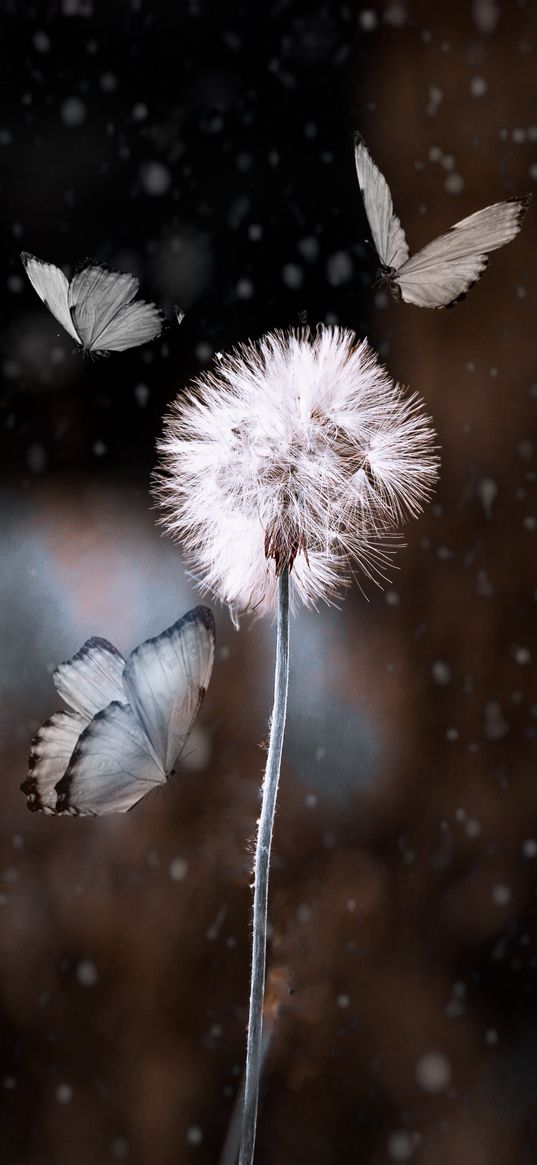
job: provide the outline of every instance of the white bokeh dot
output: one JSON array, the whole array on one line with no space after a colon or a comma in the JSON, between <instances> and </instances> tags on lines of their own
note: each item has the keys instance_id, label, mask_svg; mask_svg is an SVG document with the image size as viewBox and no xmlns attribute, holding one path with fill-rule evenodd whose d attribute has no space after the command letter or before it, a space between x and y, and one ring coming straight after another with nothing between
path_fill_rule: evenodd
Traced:
<instances>
[{"instance_id":1,"label":"white bokeh dot","mask_svg":"<svg viewBox=\"0 0 537 1165\"><path fill-rule=\"evenodd\" d=\"M503 883L498 883L493 887L491 895L494 905L501 908L508 906L511 901L512 895L510 887Z\"/></svg>"},{"instance_id":2,"label":"white bokeh dot","mask_svg":"<svg viewBox=\"0 0 537 1165\"><path fill-rule=\"evenodd\" d=\"M470 87L470 92L473 97L481 97L487 92L487 84L484 78L480 76L476 76L471 80Z\"/></svg>"},{"instance_id":3,"label":"white bokeh dot","mask_svg":"<svg viewBox=\"0 0 537 1165\"><path fill-rule=\"evenodd\" d=\"M287 263L282 269L282 280L286 286L293 290L299 289L302 286L304 279L302 270L299 265L292 263Z\"/></svg>"},{"instance_id":4,"label":"white bokeh dot","mask_svg":"<svg viewBox=\"0 0 537 1165\"><path fill-rule=\"evenodd\" d=\"M97 969L94 963L89 959L84 959L79 962L76 969L76 975L79 982L82 986L89 987L94 986L97 982L99 977Z\"/></svg>"},{"instance_id":5,"label":"white bokeh dot","mask_svg":"<svg viewBox=\"0 0 537 1165\"><path fill-rule=\"evenodd\" d=\"M45 53L49 51L51 42L50 43L50 38L47 33L41 30L37 30L33 36L33 45L37 52Z\"/></svg>"},{"instance_id":6,"label":"white bokeh dot","mask_svg":"<svg viewBox=\"0 0 537 1165\"><path fill-rule=\"evenodd\" d=\"M419 1087L431 1094L445 1090L449 1085L451 1080L451 1067L449 1059L443 1052L431 1051L421 1056L416 1063L416 1079Z\"/></svg>"},{"instance_id":7,"label":"white bokeh dot","mask_svg":"<svg viewBox=\"0 0 537 1165\"><path fill-rule=\"evenodd\" d=\"M444 187L448 193L456 194L461 192L464 187L464 180L462 176L454 171L447 175L444 183Z\"/></svg>"},{"instance_id":8,"label":"white bokeh dot","mask_svg":"<svg viewBox=\"0 0 537 1165\"><path fill-rule=\"evenodd\" d=\"M441 686L444 686L449 684L451 680L451 669L448 663L439 659L431 666L431 672L434 682Z\"/></svg>"},{"instance_id":9,"label":"white bokeh dot","mask_svg":"<svg viewBox=\"0 0 537 1165\"><path fill-rule=\"evenodd\" d=\"M247 277L243 277L237 281L236 292L237 296L242 299L251 299L255 291L253 281Z\"/></svg>"},{"instance_id":10,"label":"white bokeh dot","mask_svg":"<svg viewBox=\"0 0 537 1165\"><path fill-rule=\"evenodd\" d=\"M86 105L80 98L73 96L65 100L60 107L60 114L64 125L70 128L76 128L83 124L86 118L87 112Z\"/></svg>"},{"instance_id":11,"label":"white bokeh dot","mask_svg":"<svg viewBox=\"0 0 537 1165\"><path fill-rule=\"evenodd\" d=\"M155 161L151 161L142 165L140 172L140 178L141 184L146 194L157 197L164 195L169 190L172 180L170 172L166 166L159 162Z\"/></svg>"},{"instance_id":12,"label":"white bokeh dot","mask_svg":"<svg viewBox=\"0 0 537 1165\"><path fill-rule=\"evenodd\" d=\"M397 1162L405 1162L411 1159L419 1142L419 1138L416 1134L403 1129L395 1130L389 1134L387 1143L388 1155L390 1161Z\"/></svg>"},{"instance_id":13,"label":"white bokeh dot","mask_svg":"<svg viewBox=\"0 0 537 1165\"><path fill-rule=\"evenodd\" d=\"M170 861L169 870L169 875L172 881L178 882L184 880L188 871L188 863L185 858L178 856Z\"/></svg>"},{"instance_id":14,"label":"white bokeh dot","mask_svg":"<svg viewBox=\"0 0 537 1165\"><path fill-rule=\"evenodd\" d=\"M73 1097L73 1089L68 1083L61 1083L57 1085L56 1092L56 1099L59 1104L66 1104L70 1103Z\"/></svg>"}]
</instances>

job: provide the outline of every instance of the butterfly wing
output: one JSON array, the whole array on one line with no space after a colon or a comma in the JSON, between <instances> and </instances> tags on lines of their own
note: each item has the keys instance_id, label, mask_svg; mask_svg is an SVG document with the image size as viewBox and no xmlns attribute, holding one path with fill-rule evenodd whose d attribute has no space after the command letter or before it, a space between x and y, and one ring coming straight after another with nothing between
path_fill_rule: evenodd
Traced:
<instances>
[{"instance_id":1,"label":"butterfly wing","mask_svg":"<svg viewBox=\"0 0 537 1165\"><path fill-rule=\"evenodd\" d=\"M80 815L95 815L128 811L152 788L165 782L165 773L155 760L136 717L129 705L113 702L94 716L79 738L65 773L56 785L57 800L56 811Z\"/></svg>"},{"instance_id":2,"label":"butterfly wing","mask_svg":"<svg viewBox=\"0 0 537 1165\"><path fill-rule=\"evenodd\" d=\"M89 639L71 659L59 665L52 674L56 689L64 701L88 720L114 700L124 701L122 678L125 661L117 649L105 639L94 637Z\"/></svg>"},{"instance_id":3,"label":"butterfly wing","mask_svg":"<svg viewBox=\"0 0 537 1165\"><path fill-rule=\"evenodd\" d=\"M21 259L26 273L34 289L45 305L68 334L80 345L82 341L71 318L68 302L69 283L63 271L54 265L41 260L26 252L22 252Z\"/></svg>"},{"instance_id":4,"label":"butterfly wing","mask_svg":"<svg viewBox=\"0 0 537 1165\"><path fill-rule=\"evenodd\" d=\"M530 195L520 198L513 198L487 207L463 219L408 260L391 278L399 286L403 300L418 306L433 308L448 307L464 297L470 288L482 275L487 265L489 253L511 241L519 231L530 200Z\"/></svg>"},{"instance_id":5,"label":"butterfly wing","mask_svg":"<svg viewBox=\"0 0 537 1165\"><path fill-rule=\"evenodd\" d=\"M399 219L394 212L391 194L386 180L375 164L360 135L355 133L355 160L358 180L371 232L376 249L383 266L397 270L405 263L409 256L409 251L404 232Z\"/></svg>"},{"instance_id":6,"label":"butterfly wing","mask_svg":"<svg viewBox=\"0 0 537 1165\"><path fill-rule=\"evenodd\" d=\"M135 712L151 745L154 755L166 774L170 773L185 743L200 706L211 675L214 656L215 632L213 614L207 607L199 606L190 611L180 620L157 637L142 643L127 659L123 676L123 683L128 700Z\"/></svg>"},{"instance_id":7,"label":"butterfly wing","mask_svg":"<svg viewBox=\"0 0 537 1165\"><path fill-rule=\"evenodd\" d=\"M120 351L145 343L157 337L162 332L163 318L156 305L140 301L133 303L139 286L137 278L130 274L119 272L102 265L84 264L75 274L69 286L69 307L74 324L86 349L90 351Z\"/></svg>"},{"instance_id":8,"label":"butterfly wing","mask_svg":"<svg viewBox=\"0 0 537 1165\"><path fill-rule=\"evenodd\" d=\"M20 788L26 795L28 808L33 811L41 810L49 814L56 813L57 796L55 786L65 772L78 740L89 722L86 717L74 712L58 711L43 724L32 741L28 776Z\"/></svg>"},{"instance_id":9,"label":"butterfly wing","mask_svg":"<svg viewBox=\"0 0 537 1165\"><path fill-rule=\"evenodd\" d=\"M160 336L164 323L164 319L157 305L140 300L127 306L117 313L103 333L98 345L108 351L120 351L147 343Z\"/></svg>"}]
</instances>

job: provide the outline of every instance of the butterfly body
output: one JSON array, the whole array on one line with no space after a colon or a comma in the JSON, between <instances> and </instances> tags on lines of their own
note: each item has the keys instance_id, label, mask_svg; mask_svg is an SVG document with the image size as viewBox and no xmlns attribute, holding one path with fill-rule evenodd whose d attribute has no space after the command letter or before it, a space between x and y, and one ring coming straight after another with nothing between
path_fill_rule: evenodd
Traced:
<instances>
[{"instance_id":1,"label":"butterfly body","mask_svg":"<svg viewBox=\"0 0 537 1165\"><path fill-rule=\"evenodd\" d=\"M94 264L88 260L79 267L69 281L62 270L53 264L45 262L23 251L21 259L27 275L34 289L51 313L80 348L86 353L101 355L114 351L122 351L151 341L161 334L164 321L161 313L155 304L135 299L139 286L137 278L131 274L117 271L102 264Z\"/></svg>"},{"instance_id":2,"label":"butterfly body","mask_svg":"<svg viewBox=\"0 0 537 1165\"><path fill-rule=\"evenodd\" d=\"M402 296L400 288L394 277L396 276L397 272L395 268L382 265L377 270L373 287L388 290L395 300L401 300Z\"/></svg>"},{"instance_id":3,"label":"butterfly body","mask_svg":"<svg viewBox=\"0 0 537 1165\"><path fill-rule=\"evenodd\" d=\"M520 230L531 196L513 197L480 210L453 225L449 230L411 256L401 223L394 211L391 195L387 182L375 164L360 135L355 134L355 160L358 179L372 236L381 264L378 282L388 288L395 297L417 306L433 308L450 308L464 298L470 289L481 277L487 266L489 253L511 241Z\"/></svg>"},{"instance_id":4,"label":"butterfly body","mask_svg":"<svg viewBox=\"0 0 537 1165\"><path fill-rule=\"evenodd\" d=\"M56 712L41 726L32 743L28 777L22 785L29 809L52 814L94 815L111 812L125 812L134 806L151 788L165 783L184 747L209 682L214 656L214 621L210 609L198 606L156 638L143 643L125 660L113 645L101 638L90 638L73 658L54 671L55 688L72 710Z\"/></svg>"}]
</instances>

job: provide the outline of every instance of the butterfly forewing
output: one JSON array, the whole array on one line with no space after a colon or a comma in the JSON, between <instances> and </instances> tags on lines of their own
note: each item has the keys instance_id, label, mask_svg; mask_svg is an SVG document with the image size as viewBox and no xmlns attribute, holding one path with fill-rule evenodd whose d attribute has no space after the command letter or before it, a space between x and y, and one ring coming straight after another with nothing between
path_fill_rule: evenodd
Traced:
<instances>
[{"instance_id":1,"label":"butterfly forewing","mask_svg":"<svg viewBox=\"0 0 537 1165\"><path fill-rule=\"evenodd\" d=\"M128 705L112 702L94 717L80 736L65 773L57 785L57 812L69 812L76 815L91 815L128 811L152 788L165 782L165 773L157 764L136 716Z\"/></svg>"},{"instance_id":2,"label":"butterfly forewing","mask_svg":"<svg viewBox=\"0 0 537 1165\"><path fill-rule=\"evenodd\" d=\"M35 291L59 323L77 344L81 344L81 338L76 329L70 314L68 301L69 283L63 271L54 265L40 260L31 254L22 252L21 259L27 275Z\"/></svg>"},{"instance_id":3,"label":"butterfly forewing","mask_svg":"<svg viewBox=\"0 0 537 1165\"><path fill-rule=\"evenodd\" d=\"M89 720L113 700L124 701L122 678L125 661L117 649L105 639L92 636L71 659L59 665L52 674L56 689L64 701Z\"/></svg>"},{"instance_id":4,"label":"butterfly forewing","mask_svg":"<svg viewBox=\"0 0 537 1165\"><path fill-rule=\"evenodd\" d=\"M466 217L455 224L447 234L457 233L458 238L462 238L467 249L485 249L489 252L502 246L511 241L519 231L532 197L528 196L513 197L486 207ZM439 242L448 236L441 236L435 242Z\"/></svg>"},{"instance_id":5,"label":"butterfly forewing","mask_svg":"<svg viewBox=\"0 0 537 1165\"><path fill-rule=\"evenodd\" d=\"M145 642L133 652L126 662L123 678L125 693L139 720L150 743L155 756L168 775L183 748L204 695L210 678L214 656L214 619L209 608L201 606L190 611L179 621L156 638Z\"/></svg>"},{"instance_id":6,"label":"butterfly forewing","mask_svg":"<svg viewBox=\"0 0 537 1165\"><path fill-rule=\"evenodd\" d=\"M28 776L21 786L22 791L26 794L28 809L39 810L55 814L57 798L55 787L65 772L80 735L87 726L88 721L86 717L74 712L59 711L52 715L41 727L32 741Z\"/></svg>"},{"instance_id":7,"label":"butterfly forewing","mask_svg":"<svg viewBox=\"0 0 537 1165\"><path fill-rule=\"evenodd\" d=\"M355 133L355 160L358 179L371 232L378 255L384 266L397 269L408 259L409 251L404 232L399 219L394 212L391 194L386 180L374 162L360 135Z\"/></svg>"}]
</instances>

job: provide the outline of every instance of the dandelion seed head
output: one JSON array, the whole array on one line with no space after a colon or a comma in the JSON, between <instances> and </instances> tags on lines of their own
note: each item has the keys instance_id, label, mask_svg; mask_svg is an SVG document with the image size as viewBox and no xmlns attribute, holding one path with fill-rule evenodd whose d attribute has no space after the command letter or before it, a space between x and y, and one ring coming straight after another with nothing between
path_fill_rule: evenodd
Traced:
<instances>
[{"instance_id":1,"label":"dandelion seed head","mask_svg":"<svg viewBox=\"0 0 537 1165\"><path fill-rule=\"evenodd\" d=\"M224 356L172 405L159 446L161 461L155 480L155 494L164 513L164 529L182 544L199 584L235 609L272 610L276 605L277 578L283 569L289 569L291 603L315 606L319 600L332 601L357 573L381 584L399 541L398 526L407 517L419 513L436 480L438 468L434 434L418 396L405 394L384 370L366 341L358 342L352 332L338 327L320 327L313 335L308 329L267 334L257 343L245 343Z\"/></svg>"}]
</instances>

